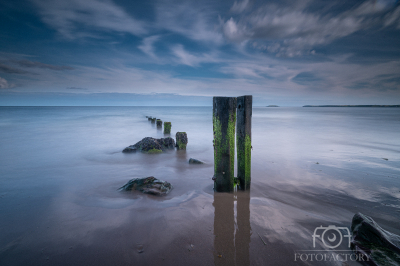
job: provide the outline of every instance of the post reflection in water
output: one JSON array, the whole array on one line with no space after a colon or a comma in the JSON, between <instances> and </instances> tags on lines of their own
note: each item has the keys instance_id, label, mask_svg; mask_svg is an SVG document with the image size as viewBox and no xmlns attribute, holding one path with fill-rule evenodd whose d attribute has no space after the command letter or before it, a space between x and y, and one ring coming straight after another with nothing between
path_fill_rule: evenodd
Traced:
<instances>
[{"instance_id":1,"label":"post reflection in water","mask_svg":"<svg viewBox=\"0 0 400 266\"><path fill-rule=\"evenodd\" d=\"M250 191L238 191L234 193L222 193L214 192L214 201L213 205L215 209L214 224L214 265L250 265L249 249L251 236L250 215Z\"/></svg>"}]
</instances>

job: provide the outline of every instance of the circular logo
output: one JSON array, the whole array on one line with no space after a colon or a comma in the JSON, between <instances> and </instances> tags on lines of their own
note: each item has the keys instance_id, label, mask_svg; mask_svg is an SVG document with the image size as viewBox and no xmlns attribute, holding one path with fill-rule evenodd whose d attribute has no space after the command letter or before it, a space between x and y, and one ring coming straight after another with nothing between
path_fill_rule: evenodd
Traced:
<instances>
[{"instance_id":1,"label":"circular logo","mask_svg":"<svg viewBox=\"0 0 400 266\"><path fill-rule=\"evenodd\" d=\"M324 232L322 233L321 238L323 243L326 247L331 248L333 249L338 247L341 243L343 238L342 235L342 233L338 230L339 229L335 227L333 228L326 228Z\"/></svg>"}]
</instances>

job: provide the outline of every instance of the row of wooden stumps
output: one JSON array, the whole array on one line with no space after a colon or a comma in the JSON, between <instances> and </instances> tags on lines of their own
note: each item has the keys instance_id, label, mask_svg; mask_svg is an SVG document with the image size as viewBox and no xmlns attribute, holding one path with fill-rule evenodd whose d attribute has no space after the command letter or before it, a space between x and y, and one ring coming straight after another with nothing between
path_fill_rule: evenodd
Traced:
<instances>
[{"instance_id":1,"label":"row of wooden stumps","mask_svg":"<svg viewBox=\"0 0 400 266\"><path fill-rule=\"evenodd\" d=\"M216 192L230 192L234 190L235 184L234 169L235 145L237 149L237 181L240 189L245 190L250 189L251 177L251 129L252 107L252 95L246 95L238 97L213 97L213 121L214 143L214 187Z\"/></svg>"},{"instance_id":2,"label":"row of wooden stumps","mask_svg":"<svg viewBox=\"0 0 400 266\"><path fill-rule=\"evenodd\" d=\"M161 119L157 119L152 117L148 117L147 115L148 120L151 121L152 124L156 124L157 128L161 129L162 127L162 121ZM170 134L171 130L171 122L164 122L164 134Z\"/></svg>"},{"instance_id":3,"label":"row of wooden stumps","mask_svg":"<svg viewBox=\"0 0 400 266\"><path fill-rule=\"evenodd\" d=\"M187 133L185 132L177 132L176 135L176 146L178 150L186 150L186 147L188 142ZM148 119L149 122L150 120L152 124L156 124L158 129L161 129L162 127L162 121L161 119L157 119L154 117L146 116ZM171 132L171 122L164 122L164 134L170 134Z\"/></svg>"}]
</instances>

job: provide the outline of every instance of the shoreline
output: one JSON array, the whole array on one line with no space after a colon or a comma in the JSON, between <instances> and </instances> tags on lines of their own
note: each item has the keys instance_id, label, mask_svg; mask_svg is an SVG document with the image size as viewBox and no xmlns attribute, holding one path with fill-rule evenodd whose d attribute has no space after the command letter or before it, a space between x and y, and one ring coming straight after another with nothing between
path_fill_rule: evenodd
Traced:
<instances>
[{"instance_id":1,"label":"shoreline","mask_svg":"<svg viewBox=\"0 0 400 266\"><path fill-rule=\"evenodd\" d=\"M400 108L400 105L305 105L301 107L376 107L393 108Z\"/></svg>"}]
</instances>

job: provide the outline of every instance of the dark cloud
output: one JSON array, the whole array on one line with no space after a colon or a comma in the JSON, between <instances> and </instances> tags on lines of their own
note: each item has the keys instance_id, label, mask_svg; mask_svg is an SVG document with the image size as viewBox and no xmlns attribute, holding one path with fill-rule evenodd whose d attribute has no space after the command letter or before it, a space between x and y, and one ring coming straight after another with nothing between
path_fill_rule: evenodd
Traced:
<instances>
[{"instance_id":1,"label":"dark cloud","mask_svg":"<svg viewBox=\"0 0 400 266\"><path fill-rule=\"evenodd\" d=\"M65 70L74 70L74 68L67 66L63 66L46 64L39 62L32 61L26 60L19 60L17 61L13 61L17 64L22 67L37 68L42 68L47 69L60 71Z\"/></svg>"},{"instance_id":2,"label":"dark cloud","mask_svg":"<svg viewBox=\"0 0 400 266\"><path fill-rule=\"evenodd\" d=\"M0 63L0 72L6 73L9 74L24 74L29 73L25 71L20 69L16 68L3 64Z\"/></svg>"},{"instance_id":3,"label":"dark cloud","mask_svg":"<svg viewBox=\"0 0 400 266\"><path fill-rule=\"evenodd\" d=\"M311 72L302 72L298 74L291 80L294 82L301 85L308 85L315 84L315 82L317 82L321 81L321 79Z\"/></svg>"},{"instance_id":4,"label":"dark cloud","mask_svg":"<svg viewBox=\"0 0 400 266\"><path fill-rule=\"evenodd\" d=\"M378 75L374 77L372 77L363 81L357 82L349 86L346 87L353 90L360 90L365 89L374 90L382 92L391 91L400 91L400 75L398 74L381 74L383 75Z\"/></svg>"}]
</instances>

